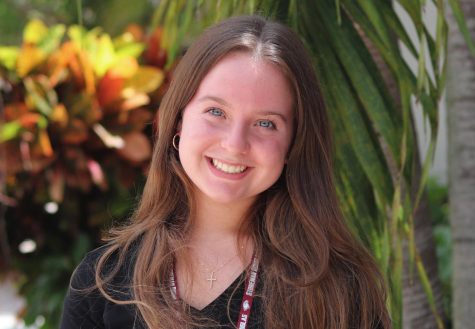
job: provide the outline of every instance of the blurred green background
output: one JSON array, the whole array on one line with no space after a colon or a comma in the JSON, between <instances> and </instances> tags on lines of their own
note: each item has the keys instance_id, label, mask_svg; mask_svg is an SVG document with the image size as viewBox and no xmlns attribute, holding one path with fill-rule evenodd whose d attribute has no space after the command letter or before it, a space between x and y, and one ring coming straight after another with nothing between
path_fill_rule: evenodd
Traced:
<instances>
[{"instance_id":1,"label":"blurred green background","mask_svg":"<svg viewBox=\"0 0 475 329\"><path fill-rule=\"evenodd\" d=\"M3 0L0 4L0 42L4 45L20 45L22 38L23 28L30 19L37 18L49 25L61 23L68 25L82 22L85 27L90 28L99 26L106 32L113 35L116 35L122 32L128 24L133 23L148 25L156 5L158 1L144 0L139 0L132 2L124 0L109 0L99 1L89 0L75 1L53 0Z\"/></svg>"}]
</instances>

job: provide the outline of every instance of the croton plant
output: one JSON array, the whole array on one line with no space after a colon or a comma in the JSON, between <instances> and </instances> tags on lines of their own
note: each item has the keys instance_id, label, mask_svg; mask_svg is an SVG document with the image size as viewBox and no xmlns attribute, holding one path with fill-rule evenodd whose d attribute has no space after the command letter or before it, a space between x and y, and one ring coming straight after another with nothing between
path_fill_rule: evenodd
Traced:
<instances>
[{"instance_id":1,"label":"croton plant","mask_svg":"<svg viewBox=\"0 0 475 329\"><path fill-rule=\"evenodd\" d=\"M49 27L34 19L25 28L21 47L0 47L0 205L3 209L6 230L0 239L8 239L9 251L2 250L0 263L12 265L25 278L22 288L28 300L27 316L31 321L39 314L49 314L54 318L57 314L70 273L86 250L96 243L102 227L114 218L126 217L134 203L133 195L138 194L150 157L155 114L167 83L170 70L165 70L167 52L160 47L162 31L157 29L146 35L139 26L132 25L122 34L114 38L97 28L88 31L80 26L57 25ZM33 241L37 248L29 254L18 253L18 247L25 240ZM51 293L53 285L59 286L55 302ZM42 301L47 295L50 305Z\"/></svg>"},{"instance_id":2,"label":"croton plant","mask_svg":"<svg viewBox=\"0 0 475 329\"><path fill-rule=\"evenodd\" d=\"M122 168L119 178L124 184L130 183L131 178L127 173L131 167L141 166L149 159L151 150L150 139L144 132L146 125L151 123L160 95L160 87L164 81L165 51L157 48L157 41L160 37L159 30L150 37L148 44L142 42L140 30L136 27L130 27L129 31L114 39L97 29L86 31L77 25L66 29L62 24L48 28L39 21L31 21L25 29L23 45L19 47L0 47L1 82L4 100L3 121L0 131L0 141L6 152L6 172L8 184L15 187L12 196L16 199L22 197L31 186L16 181L18 173L25 172L42 178L49 188L49 198L59 203L63 202L65 186L80 189L86 193L94 185L103 190L109 187L103 171L110 159L114 159L114 165Z\"/></svg>"}]
</instances>

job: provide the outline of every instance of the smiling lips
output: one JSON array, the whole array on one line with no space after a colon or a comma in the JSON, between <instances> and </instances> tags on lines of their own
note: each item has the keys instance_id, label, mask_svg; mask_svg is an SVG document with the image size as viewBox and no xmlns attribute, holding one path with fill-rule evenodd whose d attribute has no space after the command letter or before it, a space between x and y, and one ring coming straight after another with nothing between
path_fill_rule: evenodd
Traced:
<instances>
[{"instance_id":1,"label":"smiling lips","mask_svg":"<svg viewBox=\"0 0 475 329\"><path fill-rule=\"evenodd\" d=\"M213 158L211 162L215 168L223 172L230 174L238 174L244 172L247 168L246 166L238 165L232 165L224 163L218 160Z\"/></svg>"}]
</instances>

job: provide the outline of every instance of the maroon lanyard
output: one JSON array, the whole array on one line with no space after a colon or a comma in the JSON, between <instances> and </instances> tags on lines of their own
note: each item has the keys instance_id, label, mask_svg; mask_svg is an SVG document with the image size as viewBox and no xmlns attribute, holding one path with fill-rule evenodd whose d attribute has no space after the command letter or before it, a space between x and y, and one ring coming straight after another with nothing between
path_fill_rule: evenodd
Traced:
<instances>
[{"instance_id":1,"label":"maroon lanyard","mask_svg":"<svg viewBox=\"0 0 475 329\"><path fill-rule=\"evenodd\" d=\"M243 295L239 316L237 323L237 329L246 329L249 321L250 317L251 310L254 297L254 293L257 281L258 275L259 262L256 256L253 255L250 272L245 282L245 289ZM177 283L176 278L175 269L174 267L170 274L170 287L172 295L176 300L179 299L179 292Z\"/></svg>"}]
</instances>

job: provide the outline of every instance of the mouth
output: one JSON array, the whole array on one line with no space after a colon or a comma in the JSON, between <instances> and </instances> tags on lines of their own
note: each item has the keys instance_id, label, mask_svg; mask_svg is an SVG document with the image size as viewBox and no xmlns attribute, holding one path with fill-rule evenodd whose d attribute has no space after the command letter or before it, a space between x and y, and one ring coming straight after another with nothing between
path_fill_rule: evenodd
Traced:
<instances>
[{"instance_id":1,"label":"mouth","mask_svg":"<svg viewBox=\"0 0 475 329\"><path fill-rule=\"evenodd\" d=\"M248 167L243 165L232 165L228 163L225 163L219 160L213 158L209 158L210 163L218 170L225 173L230 174L238 174L242 173L248 169Z\"/></svg>"}]
</instances>

